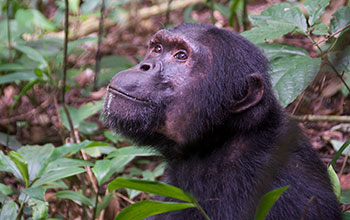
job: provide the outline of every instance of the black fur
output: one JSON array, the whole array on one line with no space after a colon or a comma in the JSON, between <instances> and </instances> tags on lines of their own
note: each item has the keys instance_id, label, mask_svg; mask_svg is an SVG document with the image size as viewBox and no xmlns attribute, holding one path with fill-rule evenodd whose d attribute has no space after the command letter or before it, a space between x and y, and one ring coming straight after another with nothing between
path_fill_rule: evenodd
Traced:
<instances>
[{"instance_id":1,"label":"black fur","mask_svg":"<svg viewBox=\"0 0 350 220\"><path fill-rule=\"evenodd\" d=\"M289 189L282 195L270 212L267 219L301 219L304 215L306 219L341 219L339 205L333 193L326 169L302 133L290 121L274 96L268 74L268 61L256 47L238 34L211 26L192 24L184 24L168 30L161 30L152 38L146 58L139 65L117 74L111 81L105 105L105 113L107 121L112 128L140 144L152 146L164 155L168 163L165 177L167 182L193 194L212 220L253 219L258 200L264 193L279 187L290 185ZM197 209L188 209L154 216L153 219L179 220L186 219L204 219ZM188 58L185 62L174 59L173 55L182 49L188 52ZM161 45L162 53L155 52L155 45ZM313 196L315 197L307 209L307 203Z\"/></svg>"}]
</instances>

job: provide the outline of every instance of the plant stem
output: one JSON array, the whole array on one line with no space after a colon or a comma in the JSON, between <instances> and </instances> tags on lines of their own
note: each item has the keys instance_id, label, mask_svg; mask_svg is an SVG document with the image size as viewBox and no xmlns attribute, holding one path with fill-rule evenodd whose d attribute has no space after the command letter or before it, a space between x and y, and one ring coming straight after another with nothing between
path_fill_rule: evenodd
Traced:
<instances>
[{"instance_id":1,"label":"plant stem","mask_svg":"<svg viewBox=\"0 0 350 220\"><path fill-rule=\"evenodd\" d=\"M95 220L97 216L96 217L97 212L98 198L100 192L100 188L98 185L98 189L96 193L95 203L94 207L93 218L91 219Z\"/></svg>"},{"instance_id":2,"label":"plant stem","mask_svg":"<svg viewBox=\"0 0 350 220\"><path fill-rule=\"evenodd\" d=\"M95 65L95 73L93 89L95 91L97 91L97 87L98 77L100 71L101 55L101 46L103 31L104 20L105 6L105 0L102 0L102 3L100 11L100 18L98 36L98 45L95 60L96 64Z\"/></svg>"},{"instance_id":3,"label":"plant stem","mask_svg":"<svg viewBox=\"0 0 350 220\"><path fill-rule=\"evenodd\" d=\"M7 0L6 4L7 20L7 30L8 42L9 58L9 63L12 63L13 62L12 57L12 52L11 35L10 18L9 11L10 13L10 8L9 10L10 4L10 0Z\"/></svg>"}]
</instances>

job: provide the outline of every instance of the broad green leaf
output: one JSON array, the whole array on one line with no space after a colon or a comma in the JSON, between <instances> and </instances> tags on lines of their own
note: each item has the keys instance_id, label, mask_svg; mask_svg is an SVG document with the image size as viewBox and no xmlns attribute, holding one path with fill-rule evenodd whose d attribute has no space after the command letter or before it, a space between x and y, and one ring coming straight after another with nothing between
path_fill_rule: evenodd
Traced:
<instances>
[{"instance_id":1,"label":"broad green leaf","mask_svg":"<svg viewBox=\"0 0 350 220\"><path fill-rule=\"evenodd\" d=\"M287 57L276 60L276 62L272 62L272 69L271 76L272 84L282 105L286 106L292 102L309 85L319 71L320 69L321 58L312 58L308 56L299 56L295 56Z\"/></svg>"},{"instance_id":2,"label":"broad green leaf","mask_svg":"<svg viewBox=\"0 0 350 220\"><path fill-rule=\"evenodd\" d=\"M2 208L1 210L0 217L1 220L15 220L17 216L17 212L18 208L17 204L15 202L11 202L9 203L5 203Z\"/></svg>"},{"instance_id":3,"label":"broad green leaf","mask_svg":"<svg viewBox=\"0 0 350 220\"><path fill-rule=\"evenodd\" d=\"M92 157L99 157L103 154L108 154L112 152L116 151L116 148L111 146L96 146L92 147L89 147L84 149L85 152Z\"/></svg>"},{"instance_id":4,"label":"broad green leaf","mask_svg":"<svg viewBox=\"0 0 350 220\"><path fill-rule=\"evenodd\" d=\"M172 211L180 210L188 208L192 208L196 207L192 204L188 203L175 203L165 202L147 201L145 200L131 205L122 210L114 219L115 220L142 220L150 216Z\"/></svg>"},{"instance_id":5,"label":"broad green leaf","mask_svg":"<svg viewBox=\"0 0 350 220\"><path fill-rule=\"evenodd\" d=\"M32 198L31 197L28 201L28 207L29 205L32 209L33 215L33 220L40 220L47 219L48 215L48 203L44 201L39 200Z\"/></svg>"},{"instance_id":6,"label":"broad green leaf","mask_svg":"<svg viewBox=\"0 0 350 220\"><path fill-rule=\"evenodd\" d=\"M341 197L340 202L344 204L350 204L350 189L344 189L346 190L342 190L341 195Z\"/></svg>"},{"instance_id":7,"label":"broad green leaf","mask_svg":"<svg viewBox=\"0 0 350 220\"><path fill-rule=\"evenodd\" d=\"M70 190L66 190L64 191L60 191L56 193L56 195L58 198L65 199L69 199L75 202L80 205L83 204L90 206L88 207L93 207L94 205L89 199L80 192L78 192Z\"/></svg>"},{"instance_id":8,"label":"broad green leaf","mask_svg":"<svg viewBox=\"0 0 350 220\"><path fill-rule=\"evenodd\" d=\"M274 43L263 43L257 45L263 52L265 56L269 59L270 62L274 62L275 60L276 59L285 57L289 57L294 55L305 56L309 56L309 54L305 49L299 48L293 45L284 44Z\"/></svg>"},{"instance_id":9,"label":"broad green leaf","mask_svg":"<svg viewBox=\"0 0 350 220\"><path fill-rule=\"evenodd\" d=\"M74 14L78 14L79 9L80 5L80 0L69 0L69 8Z\"/></svg>"},{"instance_id":10,"label":"broad green leaf","mask_svg":"<svg viewBox=\"0 0 350 220\"><path fill-rule=\"evenodd\" d=\"M114 196L114 193L110 193L106 195L105 195L99 203L98 203L96 211L96 216L98 216L102 210L106 208L112 200Z\"/></svg>"},{"instance_id":11,"label":"broad green leaf","mask_svg":"<svg viewBox=\"0 0 350 220\"><path fill-rule=\"evenodd\" d=\"M344 212L342 215L342 219L345 220L350 220L350 212Z\"/></svg>"},{"instance_id":12,"label":"broad green leaf","mask_svg":"<svg viewBox=\"0 0 350 220\"><path fill-rule=\"evenodd\" d=\"M339 200L340 200L341 192L341 187L339 179L335 171L334 170L332 165L331 164L328 168L328 175L329 175L333 190L334 193L338 199Z\"/></svg>"},{"instance_id":13,"label":"broad green leaf","mask_svg":"<svg viewBox=\"0 0 350 220\"><path fill-rule=\"evenodd\" d=\"M329 4L329 0L306 0L305 5L304 3L305 9L306 9L309 16L308 21L309 25L311 26L315 24L320 18L323 13L324 13L325 9Z\"/></svg>"},{"instance_id":14,"label":"broad green leaf","mask_svg":"<svg viewBox=\"0 0 350 220\"><path fill-rule=\"evenodd\" d=\"M57 170L66 169L68 169L72 167L78 167L89 166L93 166L94 164L92 162L83 160L67 158L60 158L58 159L53 161L49 163L45 171L45 173Z\"/></svg>"},{"instance_id":15,"label":"broad green leaf","mask_svg":"<svg viewBox=\"0 0 350 220\"><path fill-rule=\"evenodd\" d=\"M70 115L72 122L74 128L78 128L79 124L81 121L79 117L79 113L77 108L71 106L67 106L68 111ZM70 126L69 123L68 118L65 111L63 107L60 107L59 110L59 114L60 114L63 125L69 130L70 130Z\"/></svg>"},{"instance_id":16,"label":"broad green leaf","mask_svg":"<svg viewBox=\"0 0 350 220\"><path fill-rule=\"evenodd\" d=\"M57 159L66 155L68 155L66 156L72 155L76 153L80 150L87 146L92 142L88 140L84 140L84 141L78 144L66 144L56 148L55 149L50 159L50 161L53 161Z\"/></svg>"},{"instance_id":17,"label":"broad green leaf","mask_svg":"<svg viewBox=\"0 0 350 220\"><path fill-rule=\"evenodd\" d=\"M93 133L99 130L99 126L95 122L91 122L81 121L79 125L78 130L82 133L88 135L95 134Z\"/></svg>"},{"instance_id":18,"label":"broad green leaf","mask_svg":"<svg viewBox=\"0 0 350 220\"><path fill-rule=\"evenodd\" d=\"M36 178L40 176L45 169L54 150L54 146L51 144L45 144L47 145L38 146L40 145L35 145L29 146L31 145L24 146L18 150L18 152L24 159L28 163L29 181L30 183Z\"/></svg>"},{"instance_id":19,"label":"broad green leaf","mask_svg":"<svg viewBox=\"0 0 350 220\"><path fill-rule=\"evenodd\" d=\"M278 28L273 28L262 26L260 27L256 27L249 30L241 33L242 36L246 38L250 41L255 44L262 43L266 41L270 41L275 39L294 30L294 28L291 28L287 26Z\"/></svg>"},{"instance_id":20,"label":"broad green leaf","mask_svg":"<svg viewBox=\"0 0 350 220\"><path fill-rule=\"evenodd\" d=\"M124 147L117 150L109 154L107 158L109 158L121 156L160 156L161 154L154 150L148 147L143 146L127 146L129 147Z\"/></svg>"},{"instance_id":21,"label":"broad green leaf","mask_svg":"<svg viewBox=\"0 0 350 220\"><path fill-rule=\"evenodd\" d=\"M305 17L297 6L292 5L288 3L279 3L271 6L267 9L257 16L250 16L250 19L253 25L261 27L267 27L273 30L283 28L286 30L288 29L289 31L285 33L292 32L295 28L302 32L306 32L307 30L306 18Z\"/></svg>"},{"instance_id":22,"label":"broad green leaf","mask_svg":"<svg viewBox=\"0 0 350 220\"><path fill-rule=\"evenodd\" d=\"M11 173L18 179L24 181L20 171L17 167L15 163L7 156L1 151L0 152L0 171L10 172Z\"/></svg>"},{"instance_id":23,"label":"broad green leaf","mask_svg":"<svg viewBox=\"0 0 350 220\"><path fill-rule=\"evenodd\" d=\"M45 201L45 196L46 188L44 187L29 187L31 188L26 188L22 190L22 192L30 197L38 200Z\"/></svg>"},{"instance_id":24,"label":"broad green leaf","mask_svg":"<svg viewBox=\"0 0 350 220\"><path fill-rule=\"evenodd\" d=\"M23 53L30 59L34 61L36 61L41 64L43 68L47 67L48 65L47 61L45 59L41 53L34 49L30 47L23 45L16 44L18 45L14 45L14 48L19 51Z\"/></svg>"},{"instance_id":25,"label":"broad green leaf","mask_svg":"<svg viewBox=\"0 0 350 220\"><path fill-rule=\"evenodd\" d=\"M28 165L27 163L20 154L14 151L12 151L8 154L11 159L16 165L21 174L22 177L27 187L29 183Z\"/></svg>"},{"instance_id":26,"label":"broad green leaf","mask_svg":"<svg viewBox=\"0 0 350 220\"><path fill-rule=\"evenodd\" d=\"M350 45L343 45L339 50L334 48L332 48L332 50L327 53L329 60L335 67L339 72L344 72L342 71L349 72L350 70ZM342 37L342 36L338 38L337 41L339 41L343 40ZM343 39L346 41L348 41L348 39ZM347 35L350 36L350 34ZM350 28L349 31L350 33Z\"/></svg>"},{"instance_id":27,"label":"broad green leaf","mask_svg":"<svg viewBox=\"0 0 350 220\"><path fill-rule=\"evenodd\" d=\"M21 145L16 138L16 136L12 136L5 133L0 132L0 144L5 146L12 150L16 150L20 148L21 146Z\"/></svg>"},{"instance_id":28,"label":"broad green leaf","mask_svg":"<svg viewBox=\"0 0 350 220\"><path fill-rule=\"evenodd\" d=\"M55 26L44 16L38 10L34 9L18 9L16 13L15 17L17 21L22 27L27 29L28 30L34 29L33 28L33 26L36 27L49 31L55 31Z\"/></svg>"},{"instance_id":29,"label":"broad green leaf","mask_svg":"<svg viewBox=\"0 0 350 220\"><path fill-rule=\"evenodd\" d=\"M329 26L321 23L322 24L317 24L312 27L311 29L313 29L312 34L319 35L329 35L328 30L329 32Z\"/></svg>"},{"instance_id":30,"label":"broad green leaf","mask_svg":"<svg viewBox=\"0 0 350 220\"><path fill-rule=\"evenodd\" d=\"M26 69L26 67L24 65L16 63L9 63L7 64L1 64L0 66L0 70L1 72L6 71L25 71Z\"/></svg>"},{"instance_id":31,"label":"broad green leaf","mask_svg":"<svg viewBox=\"0 0 350 220\"><path fill-rule=\"evenodd\" d=\"M42 176L35 182L33 183L32 187L35 187L43 185L47 183L54 182L54 181L78 174L86 171L86 170L82 168L72 167L73 168L53 171L48 173L46 173Z\"/></svg>"},{"instance_id":32,"label":"broad green leaf","mask_svg":"<svg viewBox=\"0 0 350 220\"><path fill-rule=\"evenodd\" d=\"M263 195L259 201L257 208L256 214L255 216L255 220L264 220L268 213L275 203L279 198L290 186L285 186L271 191Z\"/></svg>"},{"instance_id":33,"label":"broad green leaf","mask_svg":"<svg viewBox=\"0 0 350 220\"><path fill-rule=\"evenodd\" d=\"M79 121L82 121L98 112L102 110L103 108L103 104L104 100L100 100L100 101L93 102L95 103L90 102L82 106L78 109L79 119Z\"/></svg>"},{"instance_id":34,"label":"broad green leaf","mask_svg":"<svg viewBox=\"0 0 350 220\"><path fill-rule=\"evenodd\" d=\"M0 184L0 194L7 195L9 195L13 193L12 189L9 187L1 183Z\"/></svg>"},{"instance_id":35,"label":"broad green leaf","mask_svg":"<svg viewBox=\"0 0 350 220\"><path fill-rule=\"evenodd\" d=\"M166 184L162 182L156 181L152 181L136 179L118 177L108 184L108 189L111 191L118 189L125 188L133 189L153 194L161 195L162 196L169 197L181 200L186 202L190 202L190 203L194 202L194 198L190 195L182 190L174 186Z\"/></svg>"},{"instance_id":36,"label":"broad green leaf","mask_svg":"<svg viewBox=\"0 0 350 220\"><path fill-rule=\"evenodd\" d=\"M343 28L348 24L350 23L350 6L346 6L344 7L340 7L337 12L333 14L333 18L331 21L331 32L334 33L339 30ZM339 35L339 33L334 36L336 37L340 36Z\"/></svg>"},{"instance_id":37,"label":"broad green leaf","mask_svg":"<svg viewBox=\"0 0 350 220\"><path fill-rule=\"evenodd\" d=\"M350 154L350 140L349 140L345 142L340 141L336 140L330 140L330 142L335 150L337 151L336 155L333 158L330 164L330 165L334 166L336 162L339 157L339 156L343 154L343 155Z\"/></svg>"},{"instance_id":38,"label":"broad green leaf","mask_svg":"<svg viewBox=\"0 0 350 220\"><path fill-rule=\"evenodd\" d=\"M117 135L110 131L105 131L104 134L105 137L112 142L116 144L118 144L120 142L126 141L126 139L121 136Z\"/></svg>"},{"instance_id":39,"label":"broad green leaf","mask_svg":"<svg viewBox=\"0 0 350 220\"><path fill-rule=\"evenodd\" d=\"M20 72L12 73L1 76L0 77L0 84L10 83L18 81L30 81L34 80L38 78L36 74L32 71L28 72Z\"/></svg>"},{"instance_id":40,"label":"broad green leaf","mask_svg":"<svg viewBox=\"0 0 350 220\"><path fill-rule=\"evenodd\" d=\"M109 179L111 175L108 175L110 170L111 166L112 165L110 160L98 160L95 165L92 169L93 172L98 182L99 187L100 186L104 183Z\"/></svg>"}]
</instances>

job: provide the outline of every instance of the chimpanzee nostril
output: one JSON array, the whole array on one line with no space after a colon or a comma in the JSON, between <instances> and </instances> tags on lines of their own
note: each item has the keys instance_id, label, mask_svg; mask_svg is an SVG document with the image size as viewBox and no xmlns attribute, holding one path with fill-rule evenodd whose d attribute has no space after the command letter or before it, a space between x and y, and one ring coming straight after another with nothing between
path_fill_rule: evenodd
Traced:
<instances>
[{"instance_id":1,"label":"chimpanzee nostril","mask_svg":"<svg viewBox=\"0 0 350 220\"><path fill-rule=\"evenodd\" d=\"M148 64L142 64L140 67L140 69L144 71L147 71L152 67Z\"/></svg>"}]
</instances>

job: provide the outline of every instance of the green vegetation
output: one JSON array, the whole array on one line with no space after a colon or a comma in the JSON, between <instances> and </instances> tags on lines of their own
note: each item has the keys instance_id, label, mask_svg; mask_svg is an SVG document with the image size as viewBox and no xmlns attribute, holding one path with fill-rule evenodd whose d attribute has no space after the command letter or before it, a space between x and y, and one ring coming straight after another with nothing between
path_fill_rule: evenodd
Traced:
<instances>
[{"instance_id":1,"label":"green vegetation","mask_svg":"<svg viewBox=\"0 0 350 220\"><path fill-rule=\"evenodd\" d=\"M116 41L104 47L116 46L119 50L129 51L122 38L110 39L109 33L91 34L98 32L102 4L106 4L103 23L105 30L113 31L113 27L120 27L121 33L134 25L129 18L134 16L131 11L138 11L139 21L157 22L150 17L164 17L164 9L153 15L148 9L154 5L153 1L80 0L58 1L7 0L0 2L0 95L0 132L0 219L72 219L74 214L69 210L70 204L85 219L103 219L103 210L109 206L113 200L124 201L118 209L124 208L114 219L140 219L165 212L189 208L197 208L205 218L209 219L194 197L178 188L155 180L164 173L164 164L159 162L159 154L144 147L131 146L130 142L106 129L103 125L101 114L103 106L103 95L98 95L90 78L86 84L76 78L88 70L95 69L95 61L101 68L96 74L95 88L101 92L115 73L132 66L139 57L130 58L130 54L117 54L111 50L100 52L102 46L96 42ZM271 5L258 15L250 15L246 4L254 5L254 1L239 0L221 1L190 1L182 6L175 0L166 8L170 14L183 15L173 23L190 22L199 22L194 15L203 12L212 12L210 22L215 22L221 16L227 27L233 28L262 49L270 61L272 84L281 103L285 107L303 98L302 94L318 74L334 74L340 83L336 89L341 90L342 97L348 97L350 90L350 8L348 4L337 9L328 23L322 23L322 17L327 11L330 0L289 1ZM329 171L335 192L342 204L350 204L350 189L342 190L335 168L339 156L346 162L339 173L342 174L350 151L350 141L330 140L336 152L329 166ZM256 219L264 219L272 206L288 186L267 193L261 199L256 212ZM24 133L42 125L41 131L54 131L56 138L52 142L45 139L46 133L40 134L40 143L33 143ZM164 202L148 201L149 195L140 191L172 198L179 202ZM65 13L68 6L70 19L67 49L65 47L64 30ZM302 48L285 40L295 37L312 48ZM95 57L95 50L101 58L91 62L85 57ZM350 212L344 212L344 219L350 219ZM170 10L175 1L179 6L174 10ZM144 45L148 36L142 36Z\"/></svg>"}]
</instances>

